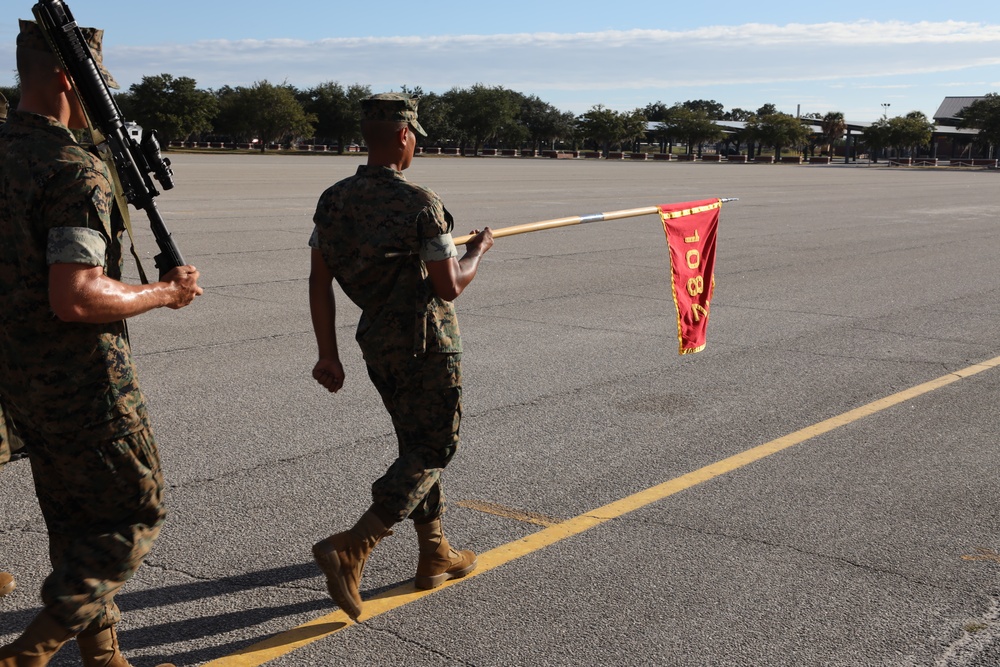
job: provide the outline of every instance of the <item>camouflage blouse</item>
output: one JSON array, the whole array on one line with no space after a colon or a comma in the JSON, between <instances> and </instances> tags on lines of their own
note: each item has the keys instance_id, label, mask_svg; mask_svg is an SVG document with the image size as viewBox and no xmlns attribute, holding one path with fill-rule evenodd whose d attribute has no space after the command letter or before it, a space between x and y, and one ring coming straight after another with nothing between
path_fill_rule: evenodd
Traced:
<instances>
[{"instance_id":1,"label":"camouflage blouse","mask_svg":"<svg viewBox=\"0 0 1000 667\"><path fill-rule=\"evenodd\" d=\"M116 279L121 277L121 221L111 214L112 188L106 164L77 143L68 128L44 116L14 111L0 130L0 402L18 427L52 435L79 434L116 438L140 428L139 412L143 402L123 321L107 324L66 323L54 316L49 305L49 266L61 262L103 267L106 274Z\"/></svg>"},{"instance_id":2,"label":"camouflage blouse","mask_svg":"<svg viewBox=\"0 0 1000 667\"><path fill-rule=\"evenodd\" d=\"M406 180L402 173L389 168L361 165L355 175L333 185L321 195L314 218L315 228L309 246L320 250L327 265L348 297L362 310L356 336L365 357L369 359L391 354L461 353L460 333L453 304L435 296L424 262L447 259L458 255L451 237L454 222L435 193ZM386 257L386 253L403 253L395 257Z\"/></svg>"}]
</instances>

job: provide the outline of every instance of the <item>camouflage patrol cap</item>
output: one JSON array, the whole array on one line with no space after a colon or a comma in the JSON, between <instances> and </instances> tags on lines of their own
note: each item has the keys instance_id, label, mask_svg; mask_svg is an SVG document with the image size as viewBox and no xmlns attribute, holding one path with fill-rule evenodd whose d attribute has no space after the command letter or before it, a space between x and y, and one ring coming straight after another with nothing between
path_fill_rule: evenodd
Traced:
<instances>
[{"instance_id":1,"label":"camouflage patrol cap","mask_svg":"<svg viewBox=\"0 0 1000 667\"><path fill-rule=\"evenodd\" d=\"M381 93L361 100L363 120L408 122L414 130L424 136L428 136L417 120L418 96L398 93Z\"/></svg>"},{"instance_id":2,"label":"camouflage patrol cap","mask_svg":"<svg viewBox=\"0 0 1000 667\"><path fill-rule=\"evenodd\" d=\"M34 21L20 19L20 32L19 32L16 43L17 47L49 53L52 53L52 49L38 24ZM102 42L104 31L100 29L85 27L80 27L81 32L94 57L97 67L110 88L120 89L120 86L104 66L102 60Z\"/></svg>"}]
</instances>

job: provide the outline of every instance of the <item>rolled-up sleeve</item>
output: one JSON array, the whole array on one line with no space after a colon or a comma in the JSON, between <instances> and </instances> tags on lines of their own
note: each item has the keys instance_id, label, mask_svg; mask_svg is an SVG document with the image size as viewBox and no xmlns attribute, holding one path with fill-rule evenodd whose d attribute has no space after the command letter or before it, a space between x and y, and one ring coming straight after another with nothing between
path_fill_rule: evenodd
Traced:
<instances>
[{"instance_id":1,"label":"rolled-up sleeve","mask_svg":"<svg viewBox=\"0 0 1000 667\"><path fill-rule=\"evenodd\" d=\"M419 255L422 260L426 262L431 261L439 261L459 256L451 234L443 234L430 238L424 239L422 242Z\"/></svg>"},{"instance_id":2,"label":"rolled-up sleeve","mask_svg":"<svg viewBox=\"0 0 1000 667\"><path fill-rule=\"evenodd\" d=\"M113 193L107 167L94 156L81 150L74 161L67 160L62 168L57 170L46 184L46 202L38 217L47 227L46 261L49 265L67 263L106 267L108 247L114 237L111 225L111 213Z\"/></svg>"},{"instance_id":3,"label":"rolled-up sleeve","mask_svg":"<svg viewBox=\"0 0 1000 667\"><path fill-rule=\"evenodd\" d=\"M439 199L435 199L417 215L418 231L420 239L419 257L424 261L439 261L459 256L453 240L452 233L454 226L454 222L450 213L444 208Z\"/></svg>"},{"instance_id":4,"label":"rolled-up sleeve","mask_svg":"<svg viewBox=\"0 0 1000 667\"><path fill-rule=\"evenodd\" d=\"M47 243L46 258L49 265L63 263L81 264L95 266L104 266L107 248L107 240L101 233L93 229L84 227L54 227L49 229Z\"/></svg>"}]
</instances>

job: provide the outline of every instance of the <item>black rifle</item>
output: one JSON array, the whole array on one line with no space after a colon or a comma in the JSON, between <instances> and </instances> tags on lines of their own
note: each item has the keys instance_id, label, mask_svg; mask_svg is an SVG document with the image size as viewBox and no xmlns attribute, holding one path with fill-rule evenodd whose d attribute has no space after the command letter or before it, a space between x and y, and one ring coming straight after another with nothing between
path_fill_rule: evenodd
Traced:
<instances>
[{"instance_id":1,"label":"black rifle","mask_svg":"<svg viewBox=\"0 0 1000 667\"><path fill-rule=\"evenodd\" d=\"M72 80L90 121L105 138L127 201L137 209L146 211L160 254L153 258L161 277L174 268L186 264L153 200L160 194L149 175L152 174L166 191L174 187L169 159L162 157L155 131L144 130L139 143L129 133L121 113L82 33L65 3L60 0L39 0L32 10L38 22Z\"/></svg>"}]
</instances>

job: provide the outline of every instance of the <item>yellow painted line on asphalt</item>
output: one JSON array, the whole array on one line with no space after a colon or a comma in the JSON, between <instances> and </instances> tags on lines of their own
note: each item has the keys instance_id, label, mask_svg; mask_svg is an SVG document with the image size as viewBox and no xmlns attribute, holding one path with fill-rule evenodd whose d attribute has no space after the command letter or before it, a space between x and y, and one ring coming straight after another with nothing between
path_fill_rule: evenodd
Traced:
<instances>
[{"instance_id":1,"label":"yellow painted line on asphalt","mask_svg":"<svg viewBox=\"0 0 1000 667\"><path fill-rule=\"evenodd\" d=\"M367 620L439 592L515 560L626 514L833 430L950 384L1000 366L1000 357L995 357L883 398L740 453L532 534L479 555L477 569L462 579L452 580L433 590L417 590L411 582L383 592L364 602L364 611L359 621ZM224 657L207 663L205 667L256 667L354 625L353 621L343 612L338 610Z\"/></svg>"}]
</instances>

